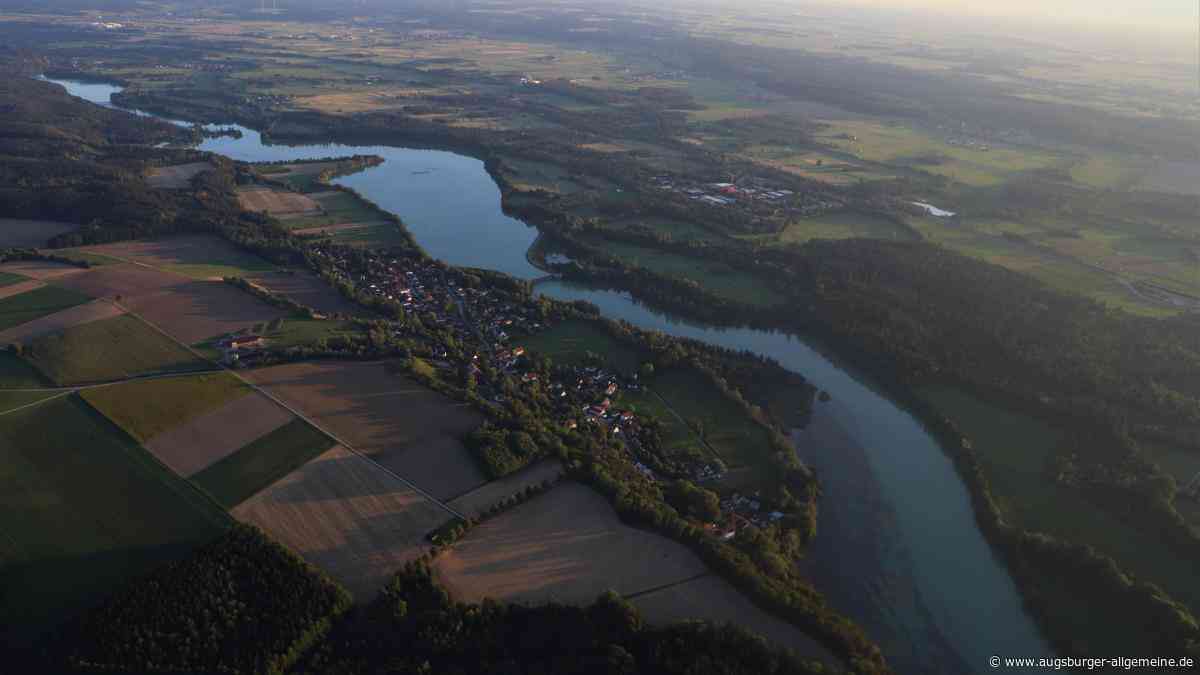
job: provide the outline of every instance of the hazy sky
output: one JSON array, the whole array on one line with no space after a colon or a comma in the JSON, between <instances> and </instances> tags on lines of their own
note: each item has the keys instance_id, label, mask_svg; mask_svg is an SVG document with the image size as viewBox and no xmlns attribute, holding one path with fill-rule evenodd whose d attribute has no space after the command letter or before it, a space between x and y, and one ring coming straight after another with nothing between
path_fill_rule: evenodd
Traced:
<instances>
[{"instance_id":1,"label":"hazy sky","mask_svg":"<svg viewBox=\"0 0 1200 675\"><path fill-rule=\"evenodd\" d=\"M959 14L992 15L1003 15L1038 21L1053 21L1059 23L1085 24L1091 28L1108 29L1127 27L1145 31L1196 34L1198 5L1197 0L981 0L841 0L849 4L871 5L898 8L931 9Z\"/></svg>"}]
</instances>

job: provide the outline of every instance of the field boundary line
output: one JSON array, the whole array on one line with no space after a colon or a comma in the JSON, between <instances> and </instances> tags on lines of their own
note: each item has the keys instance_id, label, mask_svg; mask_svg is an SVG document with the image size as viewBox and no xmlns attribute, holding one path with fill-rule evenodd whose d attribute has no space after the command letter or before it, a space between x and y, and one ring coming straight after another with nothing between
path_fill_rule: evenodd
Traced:
<instances>
[{"instance_id":1,"label":"field boundary line","mask_svg":"<svg viewBox=\"0 0 1200 675\"><path fill-rule=\"evenodd\" d=\"M259 385L248 380L235 370L223 364L217 363L219 369L230 373L241 382L304 421L364 461L376 467L402 483L451 515L465 521L465 517L455 509L389 468L371 458L298 410L275 396ZM213 363L213 361L190 345L184 343L140 315L117 303L127 311L128 315L132 316L187 350L204 361Z\"/></svg>"},{"instance_id":2,"label":"field boundary line","mask_svg":"<svg viewBox=\"0 0 1200 675\"><path fill-rule=\"evenodd\" d=\"M639 591L636 591L622 596L624 600L631 600L665 590L690 583L697 580L713 575L712 571L707 571L673 582L663 584Z\"/></svg>"},{"instance_id":3,"label":"field boundary line","mask_svg":"<svg viewBox=\"0 0 1200 675\"><path fill-rule=\"evenodd\" d=\"M8 415L14 413L54 400L77 393L75 390L67 390L52 396L17 407L6 411L0 412L0 416Z\"/></svg>"}]
</instances>

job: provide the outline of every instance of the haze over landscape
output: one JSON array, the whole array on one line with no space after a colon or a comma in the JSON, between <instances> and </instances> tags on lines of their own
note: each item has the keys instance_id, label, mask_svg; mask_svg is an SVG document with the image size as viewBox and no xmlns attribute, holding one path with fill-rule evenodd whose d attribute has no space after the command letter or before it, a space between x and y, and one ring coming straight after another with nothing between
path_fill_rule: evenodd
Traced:
<instances>
[{"instance_id":1,"label":"haze over landscape","mask_svg":"<svg viewBox=\"0 0 1200 675\"><path fill-rule=\"evenodd\" d=\"M262 673L963 674L996 672L1192 672L1200 653L1200 89L1195 2L870 0L763 2L276 0L0 0L0 664L20 673Z\"/></svg>"}]
</instances>

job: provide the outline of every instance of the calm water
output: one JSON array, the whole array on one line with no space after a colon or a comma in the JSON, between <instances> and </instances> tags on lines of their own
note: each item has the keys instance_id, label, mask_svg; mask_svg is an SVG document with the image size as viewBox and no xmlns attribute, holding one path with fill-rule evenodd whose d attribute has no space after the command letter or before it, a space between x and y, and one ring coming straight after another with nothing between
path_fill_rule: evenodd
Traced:
<instances>
[{"instance_id":1,"label":"calm water","mask_svg":"<svg viewBox=\"0 0 1200 675\"><path fill-rule=\"evenodd\" d=\"M824 491L820 533L806 566L835 606L863 624L898 671L949 674L990 672L986 659L992 655L1046 655L1050 650L1023 609L1014 584L975 525L967 493L945 454L913 417L797 336L750 329L724 329L684 320L635 302L628 294L551 281L537 286L540 293L563 300L585 299L597 305L606 316L675 335L769 356L832 394L833 402L819 406L818 414L829 416L797 436L800 455L821 473ZM353 154L380 154L386 163L338 181L400 216L429 254L453 264L496 269L525 279L540 275L524 258L537 230L501 213L499 191L478 160L447 152L378 146L316 145L264 145L258 132L240 127L244 137L209 139L200 148L245 161L291 160ZM104 105L118 88L108 85L61 82L73 94ZM849 438L845 444L828 440L841 434Z\"/></svg>"}]
</instances>

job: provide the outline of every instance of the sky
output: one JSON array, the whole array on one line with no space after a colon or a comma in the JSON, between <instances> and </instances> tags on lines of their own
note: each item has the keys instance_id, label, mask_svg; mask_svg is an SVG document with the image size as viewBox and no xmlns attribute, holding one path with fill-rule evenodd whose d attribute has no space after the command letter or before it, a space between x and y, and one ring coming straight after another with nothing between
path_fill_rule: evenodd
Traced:
<instances>
[{"instance_id":1,"label":"sky","mask_svg":"<svg viewBox=\"0 0 1200 675\"><path fill-rule=\"evenodd\" d=\"M923 9L958 14L985 16L1002 16L1035 21L1046 21L1104 30L1128 28L1145 33L1158 32L1178 37L1197 34L1197 16L1200 0L931 0L842 0L848 4L888 7L899 9Z\"/></svg>"}]
</instances>

